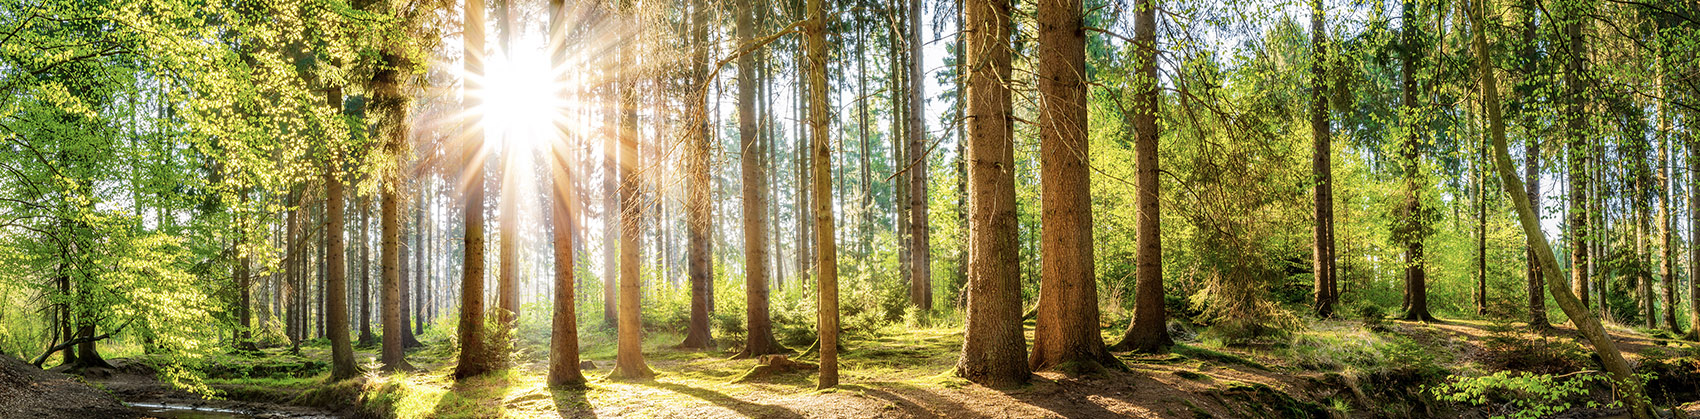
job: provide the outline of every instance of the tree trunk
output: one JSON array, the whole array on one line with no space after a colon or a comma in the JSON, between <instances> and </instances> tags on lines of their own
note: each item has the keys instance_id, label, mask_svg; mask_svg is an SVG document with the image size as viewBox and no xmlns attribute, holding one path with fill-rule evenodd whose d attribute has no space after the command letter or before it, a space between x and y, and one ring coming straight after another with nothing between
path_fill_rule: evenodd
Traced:
<instances>
[{"instance_id":1,"label":"tree trunk","mask_svg":"<svg viewBox=\"0 0 1700 419\"><path fill-rule=\"evenodd\" d=\"M1416 113L1420 112L1417 104L1416 57L1417 15L1413 0L1404 0L1403 6L1401 36L1402 122L1406 128L1405 138L1401 148L1405 181L1405 212L1400 234L1405 248L1405 276L1409 303L1403 319L1428 322L1435 320L1428 310L1426 275L1425 243L1429 226L1426 217L1427 212L1422 203L1421 164L1421 141L1418 132Z\"/></svg>"},{"instance_id":2,"label":"tree trunk","mask_svg":"<svg viewBox=\"0 0 1700 419\"><path fill-rule=\"evenodd\" d=\"M920 36L920 29L922 25L920 0L908 0L908 36L909 42L908 73L908 125L909 194L910 262L910 304L925 312L932 310L932 301L929 203L928 184L929 179L928 148L925 140L924 101L923 43Z\"/></svg>"},{"instance_id":3,"label":"tree trunk","mask_svg":"<svg viewBox=\"0 0 1700 419\"><path fill-rule=\"evenodd\" d=\"M639 171L638 144L635 109L636 91L632 75L621 71L618 77L620 122L619 141L621 224L619 299L616 365L609 378L631 380L648 380L654 378L654 372L647 366L642 353L640 260L642 233L640 223L644 209L639 190L643 181ZM621 68L628 68L634 61L634 35L627 35L625 45L620 48L619 59L622 63Z\"/></svg>"},{"instance_id":4,"label":"tree trunk","mask_svg":"<svg viewBox=\"0 0 1700 419\"><path fill-rule=\"evenodd\" d=\"M964 4L969 57L968 98L969 250L967 319L962 354L954 370L957 375L980 384L993 387L1011 387L1026 383L1031 375L1023 332L1018 233L1014 192L1013 117L1010 88L1004 83L1011 75L1011 2L1007 0L970 0Z\"/></svg>"},{"instance_id":5,"label":"tree trunk","mask_svg":"<svg viewBox=\"0 0 1700 419\"><path fill-rule=\"evenodd\" d=\"M1137 72L1144 81L1135 87L1133 126L1135 132L1136 174L1138 217L1136 228L1137 263L1134 317L1120 342L1110 348L1116 351L1163 352L1174 343L1167 330L1162 265L1157 148L1159 137L1157 117L1161 99L1161 88L1157 83L1157 50L1155 36L1155 16L1156 0L1139 0L1135 8L1135 57L1138 67Z\"/></svg>"},{"instance_id":6,"label":"tree trunk","mask_svg":"<svg viewBox=\"0 0 1700 419\"><path fill-rule=\"evenodd\" d=\"M768 163L763 157L764 144L760 137L756 105L758 88L756 60L752 53L738 57L738 117L740 142L744 254L745 260L747 337L744 348L737 354L736 358L750 358L782 352L782 348L773 335L769 309L768 272L768 189L766 167ZM754 11L749 0L739 0L736 21L736 36L739 44L748 44L754 36Z\"/></svg>"},{"instance_id":7,"label":"tree trunk","mask_svg":"<svg viewBox=\"0 0 1700 419\"><path fill-rule=\"evenodd\" d=\"M1096 372L1108 365L1120 369L1122 364L1107 351L1099 330L1099 315L1095 273L1087 123L1087 89L1084 82L1085 52L1084 6L1081 0L1043 0L1037 5L1040 117L1041 223L1040 262L1042 273L1032 353L1029 358L1029 368L1036 371L1059 367L1070 373Z\"/></svg>"},{"instance_id":8,"label":"tree trunk","mask_svg":"<svg viewBox=\"0 0 1700 419\"><path fill-rule=\"evenodd\" d=\"M1476 54L1480 87L1489 123L1489 131L1495 154L1497 170L1508 195L1510 195L1521 226L1527 236L1543 270L1543 278L1554 298L1566 315L1590 343L1599 356L1599 361L1617 383L1618 390L1623 392L1621 400L1626 400L1631 407L1630 412L1636 419L1647 419L1655 416L1646 402L1641 383L1600 323L1570 290L1556 258L1541 229L1539 220L1521 184L1521 180L1514 174L1505 138L1505 128L1501 114L1496 77L1488 51L1488 45L1483 31L1475 30L1473 46ZM1484 2L1477 2L1472 14L1475 27L1481 28L1486 11Z\"/></svg>"},{"instance_id":9,"label":"tree trunk","mask_svg":"<svg viewBox=\"0 0 1700 419\"><path fill-rule=\"evenodd\" d=\"M686 137L686 167L685 182L687 187L686 216L688 239L688 273L691 285L690 319L685 338L679 348L713 348L713 341L710 331L710 285L713 275L710 248L713 201L709 188L710 178L708 136L710 132L707 117L707 85L710 81L703 63L707 55L706 49L707 5L702 1L691 1L693 34L695 40L692 76L694 89ZM744 147L741 154L747 154L753 149ZM746 224L757 220L745 218Z\"/></svg>"},{"instance_id":10,"label":"tree trunk","mask_svg":"<svg viewBox=\"0 0 1700 419\"><path fill-rule=\"evenodd\" d=\"M817 329L819 335L820 369L818 389L837 387L839 381L837 360L839 321L835 222L833 214L832 167L828 102L826 33L828 29L826 12L822 0L806 0L807 63L805 67L809 96L808 117L811 134L814 233L817 270L818 304Z\"/></svg>"},{"instance_id":11,"label":"tree trunk","mask_svg":"<svg viewBox=\"0 0 1700 419\"><path fill-rule=\"evenodd\" d=\"M359 252L360 298L360 336L358 340L358 346L365 347L376 344L376 336L372 334L371 328L370 281L370 231L371 227L369 197L361 196L358 200L358 210L360 214Z\"/></svg>"},{"instance_id":12,"label":"tree trunk","mask_svg":"<svg viewBox=\"0 0 1700 419\"><path fill-rule=\"evenodd\" d=\"M484 336L484 300L485 252L484 221L485 181L484 158L477 152L483 145L485 135L481 123L475 118L468 123L467 144L463 144L461 154L466 166L463 172L469 175L465 185L464 212L463 274L461 280L461 295L458 331L461 348L454 374L456 381L484 374L491 371ZM466 0L463 40L466 76L464 90L475 91L481 89L485 55L484 0ZM394 246L390 225L394 210L390 203L386 202L384 244L386 250ZM464 109L477 109L482 105L480 95L465 95ZM385 348L391 347L388 307L386 303L385 324ZM386 260L384 293L387 299L390 292L388 260ZM398 353L400 344L398 335L394 343ZM389 194L385 194L386 201L393 199Z\"/></svg>"},{"instance_id":13,"label":"tree trunk","mask_svg":"<svg viewBox=\"0 0 1700 419\"><path fill-rule=\"evenodd\" d=\"M418 262L419 227L422 223L421 212L417 204L419 199L410 199L407 212L413 212L414 221L410 228L403 214L401 230L402 243L399 251L400 279L398 286L399 296L399 322L403 348L412 348L424 346L414 335L412 319L415 308L412 302L415 291L413 286L419 275L418 269L413 268Z\"/></svg>"},{"instance_id":14,"label":"tree trunk","mask_svg":"<svg viewBox=\"0 0 1700 419\"><path fill-rule=\"evenodd\" d=\"M327 259L326 310L331 348L331 381L338 381L355 377L359 374L359 369L355 363L349 335L349 318L347 309L346 278L346 250L344 241L345 219L344 215L345 199L341 175L342 156L336 151L331 151L327 157L328 161L323 176L327 192L327 230L324 234ZM341 109L341 89L333 89L330 95L330 104Z\"/></svg>"},{"instance_id":15,"label":"tree trunk","mask_svg":"<svg viewBox=\"0 0 1700 419\"><path fill-rule=\"evenodd\" d=\"M579 218L576 186L574 177L577 173L572 163L577 159L571 155L574 143L566 130L557 128L548 166L552 175L551 201L554 268L554 290L548 383L551 388L583 389L587 381L581 373L575 295L575 269L574 238ZM556 68L565 67L569 26L564 0L549 0L549 25L551 64ZM563 101L569 99L564 87L569 84L563 73L555 72L555 96Z\"/></svg>"},{"instance_id":16,"label":"tree trunk","mask_svg":"<svg viewBox=\"0 0 1700 419\"><path fill-rule=\"evenodd\" d=\"M1659 168L1656 181L1659 204L1657 219L1660 245L1660 274L1662 281L1662 302L1664 307L1663 318L1667 330L1677 334L1682 333L1676 321L1676 279L1674 274L1673 243L1671 231L1672 226L1670 205L1671 195L1670 190L1671 186L1669 168L1671 164L1669 135L1670 123L1664 102L1660 102L1659 131L1657 135Z\"/></svg>"},{"instance_id":17,"label":"tree trunk","mask_svg":"<svg viewBox=\"0 0 1700 419\"><path fill-rule=\"evenodd\" d=\"M1311 23L1313 56L1312 71L1312 87L1311 126L1313 141L1312 169L1316 184L1314 188L1313 271L1314 313L1321 318L1332 317L1337 296L1333 294L1335 278L1335 261L1333 231L1331 149L1330 115L1328 106L1327 61L1326 34L1324 24L1324 10L1321 0L1312 0L1312 16Z\"/></svg>"}]
</instances>

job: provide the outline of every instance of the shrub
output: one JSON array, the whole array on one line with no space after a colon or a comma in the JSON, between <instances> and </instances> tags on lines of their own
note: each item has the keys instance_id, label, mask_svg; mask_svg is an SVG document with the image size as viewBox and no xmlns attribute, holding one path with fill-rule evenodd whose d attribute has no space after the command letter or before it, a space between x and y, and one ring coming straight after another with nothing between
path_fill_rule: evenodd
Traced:
<instances>
[{"instance_id":1,"label":"shrub","mask_svg":"<svg viewBox=\"0 0 1700 419\"><path fill-rule=\"evenodd\" d=\"M1480 406L1489 405L1502 406L1495 410L1493 417L1500 418L1530 419L1547 417L1577 407L1616 407L1620 402L1614 401L1603 405L1587 397L1592 383L1608 381L1603 374L1580 374L1572 376L1558 376L1516 371L1501 371L1490 375L1479 377L1455 377L1430 389L1438 400Z\"/></svg>"}]
</instances>

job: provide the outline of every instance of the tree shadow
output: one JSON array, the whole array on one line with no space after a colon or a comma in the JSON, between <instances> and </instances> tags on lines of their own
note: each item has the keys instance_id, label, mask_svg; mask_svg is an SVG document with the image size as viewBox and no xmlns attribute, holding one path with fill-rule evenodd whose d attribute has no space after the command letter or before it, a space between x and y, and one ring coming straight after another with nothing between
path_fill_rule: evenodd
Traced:
<instances>
[{"instance_id":1,"label":"tree shadow","mask_svg":"<svg viewBox=\"0 0 1700 419\"><path fill-rule=\"evenodd\" d=\"M585 396L588 389L559 389L551 390L558 414L563 418L574 418L589 419L597 417L594 406L590 404Z\"/></svg>"},{"instance_id":2,"label":"tree shadow","mask_svg":"<svg viewBox=\"0 0 1700 419\"><path fill-rule=\"evenodd\" d=\"M766 418L802 419L804 416L790 409L781 406L758 404L737 399L715 391L680 384L657 382L647 382L639 384L668 390L698 398L731 410L747 417Z\"/></svg>"},{"instance_id":3,"label":"tree shadow","mask_svg":"<svg viewBox=\"0 0 1700 419\"><path fill-rule=\"evenodd\" d=\"M973 411L969 408L949 398L929 390L898 382L870 382L869 386L849 385L842 385L843 388L854 388L861 391L868 396L890 402L902 411L918 417L943 417L963 415Z\"/></svg>"},{"instance_id":4,"label":"tree shadow","mask_svg":"<svg viewBox=\"0 0 1700 419\"><path fill-rule=\"evenodd\" d=\"M482 376L456 381L439 398L428 414L429 417L439 417L448 415L478 417L503 417L507 408L506 403L484 403L491 399L501 400L513 384L504 373L495 372Z\"/></svg>"},{"instance_id":5,"label":"tree shadow","mask_svg":"<svg viewBox=\"0 0 1700 419\"><path fill-rule=\"evenodd\" d=\"M1025 404L1041 408L1065 417L1121 417L1127 414L1112 411L1092 400L1099 398L1115 399L1134 405L1143 405L1133 397L1134 387L1128 383L1135 380L1146 381L1145 385L1165 385L1154 380L1131 373L1106 371L1077 378L1049 379L1034 374L1031 384L1025 387L1001 392Z\"/></svg>"}]
</instances>

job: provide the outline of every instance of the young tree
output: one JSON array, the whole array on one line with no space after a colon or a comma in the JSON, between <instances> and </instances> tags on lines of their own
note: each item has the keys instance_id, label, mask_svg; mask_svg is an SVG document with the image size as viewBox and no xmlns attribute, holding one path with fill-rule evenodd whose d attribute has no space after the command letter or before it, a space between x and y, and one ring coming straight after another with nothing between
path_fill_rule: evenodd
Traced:
<instances>
[{"instance_id":1,"label":"young tree","mask_svg":"<svg viewBox=\"0 0 1700 419\"><path fill-rule=\"evenodd\" d=\"M959 376L991 387L1009 387L1027 383L1030 374L1022 323L1018 233L1014 191L1013 123L1011 93L1006 83L1011 74L1011 2L1007 0L970 0L965 3L969 66L968 82L969 238L969 274L966 328L961 356L954 372Z\"/></svg>"},{"instance_id":2,"label":"young tree","mask_svg":"<svg viewBox=\"0 0 1700 419\"><path fill-rule=\"evenodd\" d=\"M1107 351L1099 330L1098 300L1094 270L1093 225L1088 166L1090 159L1087 131L1087 88L1085 82L1085 54L1084 3L1079 0L1041 0L1038 5L1040 117L1042 212L1040 253L1042 272L1033 347L1028 366L1035 371L1064 366L1075 372L1091 372L1108 366L1121 367L1120 362Z\"/></svg>"},{"instance_id":3,"label":"young tree","mask_svg":"<svg viewBox=\"0 0 1700 419\"><path fill-rule=\"evenodd\" d=\"M818 389L832 388L838 385L838 363L837 358L839 321L835 222L832 203L832 168L830 134L830 111L827 107L827 53L826 49L827 15L821 0L806 0L807 22L805 26L807 58L806 73L809 92L808 116L812 142L813 214L817 274L818 306L817 328L819 337L820 371Z\"/></svg>"},{"instance_id":4,"label":"young tree","mask_svg":"<svg viewBox=\"0 0 1700 419\"><path fill-rule=\"evenodd\" d=\"M744 54L738 57L738 126L740 141L743 228L746 287L746 315L747 329L745 346L735 357L742 358L778 353L783 350L773 335L773 327L769 312L768 269L769 246L767 161L762 158L762 151L766 149L766 140L760 136L756 106L758 86L755 54ZM739 0L736 21L736 36L739 44L749 44L754 36L754 11L750 0Z\"/></svg>"},{"instance_id":5,"label":"young tree","mask_svg":"<svg viewBox=\"0 0 1700 419\"><path fill-rule=\"evenodd\" d=\"M1159 137L1157 117L1161 100L1161 87L1158 82L1155 16L1156 0L1137 0L1135 8L1135 53L1137 79L1135 83L1134 116L1138 218L1136 228L1136 281L1134 317L1120 342L1110 348L1115 351L1162 352L1174 344L1167 327L1162 270L1157 146Z\"/></svg>"},{"instance_id":6,"label":"young tree","mask_svg":"<svg viewBox=\"0 0 1700 419\"><path fill-rule=\"evenodd\" d=\"M484 334L484 304L485 246L484 227L485 175L483 154L484 130L478 118L471 118L461 153L467 167L463 207L464 215L463 273L461 280L461 296L458 328L461 351L458 357L454 377L459 380L481 375L490 372ZM484 0L466 0L464 11L463 49L465 56L465 92L479 92L482 87L485 46L484 21ZM464 95L462 109L478 109L482 101L477 93ZM389 348L393 329L389 329L388 308L386 304L384 347ZM390 248L393 239L386 228L384 240L386 249ZM388 281L390 271L386 260L385 276ZM392 283L385 282L386 297ZM393 209L385 209L387 221ZM399 354L399 333L395 345Z\"/></svg>"}]
</instances>

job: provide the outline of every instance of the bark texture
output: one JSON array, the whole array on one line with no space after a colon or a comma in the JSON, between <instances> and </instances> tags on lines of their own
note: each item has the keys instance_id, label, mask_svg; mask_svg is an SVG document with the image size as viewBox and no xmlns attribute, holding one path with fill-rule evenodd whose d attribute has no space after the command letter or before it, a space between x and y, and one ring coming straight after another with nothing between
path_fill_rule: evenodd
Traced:
<instances>
[{"instance_id":1,"label":"bark texture","mask_svg":"<svg viewBox=\"0 0 1700 419\"><path fill-rule=\"evenodd\" d=\"M1041 221L1041 281L1032 353L1029 358L1029 367L1035 371L1058 368L1071 373L1099 371L1105 367L1122 365L1107 351L1099 329L1100 317L1095 275L1093 234L1086 107L1084 5L1081 0L1040 0L1037 10L1040 107Z\"/></svg>"},{"instance_id":2,"label":"bark texture","mask_svg":"<svg viewBox=\"0 0 1700 419\"><path fill-rule=\"evenodd\" d=\"M993 387L1011 387L1026 383L1031 376L1022 324L1018 231L1014 192L1013 123L1011 93L1005 82L1011 75L1011 2L1007 0L969 0L965 4L969 67L967 98L968 103L969 249L967 320L962 353L954 373L971 381Z\"/></svg>"},{"instance_id":3,"label":"bark texture","mask_svg":"<svg viewBox=\"0 0 1700 419\"><path fill-rule=\"evenodd\" d=\"M1157 54L1155 34L1155 0L1137 0L1135 11L1135 46L1140 84L1135 87L1133 126L1135 137L1137 205L1139 212L1136 228L1136 280L1134 316L1121 341L1110 348L1117 351L1162 352L1174 344L1168 331L1162 274L1158 168L1157 149L1159 136L1157 118L1160 102L1161 87L1157 84Z\"/></svg>"}]
</instances>

